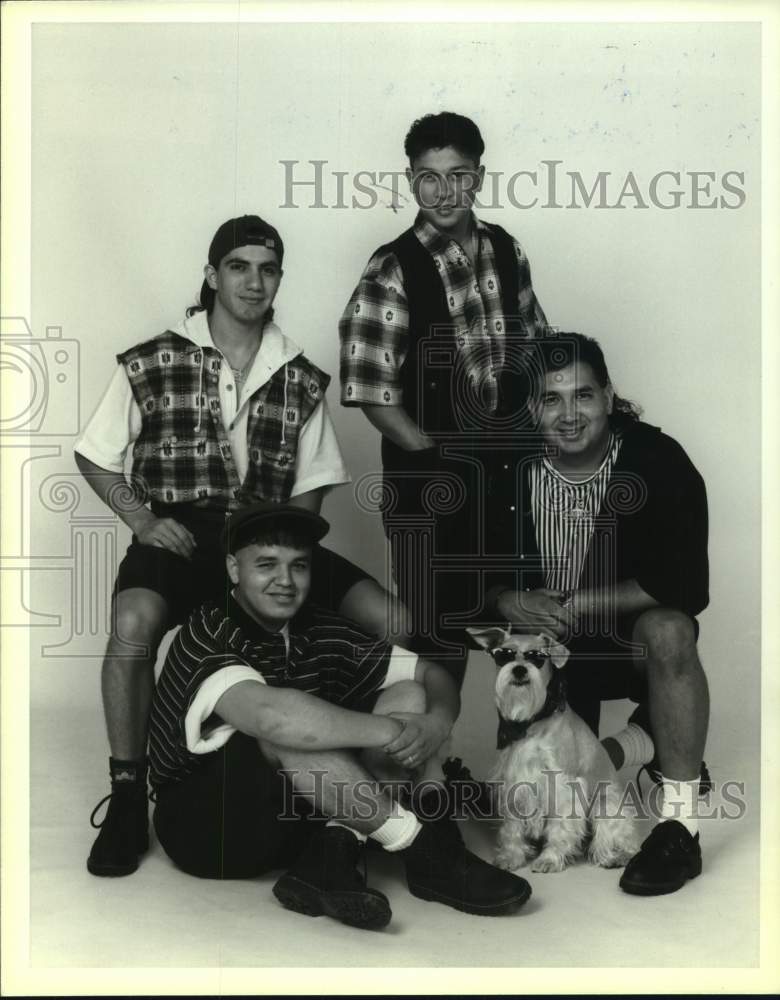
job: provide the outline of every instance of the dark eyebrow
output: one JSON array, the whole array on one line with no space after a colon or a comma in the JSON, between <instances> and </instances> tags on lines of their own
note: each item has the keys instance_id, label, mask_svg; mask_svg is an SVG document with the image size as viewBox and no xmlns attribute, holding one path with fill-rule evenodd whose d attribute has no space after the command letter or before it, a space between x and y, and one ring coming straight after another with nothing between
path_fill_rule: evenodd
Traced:
<instances>
[{"instance_id":1,"label":"dark eyebrow","mask_svg":"<svg viewBox=\"0 0 780 1000\"><path fill-rule=\"evenodd\" d=\"M227 265L234 263L239 263L248 266L252 266L253 262L240 257L230 255L222 262ZM266 260L268 261L256 262L258 266L263 267L270 266L278 269L279 267L278 261L274 260Z\"/></svg>"},{"instance_id":2,"label":"dark eyebrow","mask_svg":"<svg viewBox=\"0 0 780 1000\"><path fill-rule=\"evenodd\" d=\"M446 173L451 173L459 171L465 171L471 173L477 172L476 169L464 163L456 165L450 168ZM420 167L414 173L419 174L431 173L441 176L443 175L441 171L433 167Z\"/></svg>"}]
</instances>

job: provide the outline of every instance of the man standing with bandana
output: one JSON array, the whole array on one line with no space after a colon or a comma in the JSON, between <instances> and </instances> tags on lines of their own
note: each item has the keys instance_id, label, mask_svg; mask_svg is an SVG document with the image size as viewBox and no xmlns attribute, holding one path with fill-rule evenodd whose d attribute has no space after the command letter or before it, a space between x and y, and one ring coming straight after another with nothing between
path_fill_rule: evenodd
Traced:
<instances>
[{"instance_id":1,"label":"man standing with bandana","mask_svg":"<svg viewBox=\"0 0 780 1000\"><path fill-rule=\"evenodd\" d=\"M119 568L113 596L112 629L102 671L102 692L110 749L111 792L107 812L86 865L93 875L118 876L133 873L148 843L146 746L156 653L164 634L206 599L224 600L229 588L219 538L228 513L257 500L287 502L317 513L327 488L349 481L324 397L329 380L273 322L273 304L282 278L283 242L275 228L255 215L224 222L211 242L199 303L179 325L122 353L107 392L75 448L78 467L96 493L133 531L133 540ZM367 629L385 636L389 596L359 568L326 549L316 548L314 558L320 586L312 599L358 621ZM132 472L125 477L125 456L132 445Z\"/></svg>"}]
</instances>

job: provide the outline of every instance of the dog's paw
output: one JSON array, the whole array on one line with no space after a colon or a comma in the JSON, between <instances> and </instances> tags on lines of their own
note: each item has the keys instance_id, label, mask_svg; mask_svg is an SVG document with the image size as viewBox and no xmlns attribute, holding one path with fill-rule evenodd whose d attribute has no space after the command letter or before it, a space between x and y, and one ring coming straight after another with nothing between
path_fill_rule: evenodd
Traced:
<instances>
[{"instance_id":1,"label":"dog's paw","mask_svg":"<svg viewBox=\"0 0 780 1000\"><path fill-rule=\"evenodd\" d=\"M636 851L621 851L617 852L604 854L592 854L590 857L591 862L602 868L611 869L624 867L633 856Z\"/></svg>"},{"instance_id":2,"label":"dog's paw","mask_svg":"<svg viewBox=\"0 0 780 1000\"><path fill-rule=\"evenodd\" d=\"M536 873L547 873L563 871L567 866L567 860L563 855L544 852L536 859L530 870Z\"/></svg>"},{"instance_id":3,"label":"dog's paw","mask_svg":"<svg viewBox=\"0 0 780 1000\"><path fill-rule=\"evenodd\" d=\"M528 861L527 857L523 854L510 854L506 852L500 852L495 855L493 863L495 867L506 871L515 872L520 870L527 865Z\"/></svg>"}]
</instances>

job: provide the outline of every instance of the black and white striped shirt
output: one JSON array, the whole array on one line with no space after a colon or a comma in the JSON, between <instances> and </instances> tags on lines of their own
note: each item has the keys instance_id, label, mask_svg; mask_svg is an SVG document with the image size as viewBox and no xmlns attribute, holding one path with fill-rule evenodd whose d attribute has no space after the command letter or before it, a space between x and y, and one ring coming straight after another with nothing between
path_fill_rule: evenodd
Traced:
<instances>
[{"instance_id":1,"label":"black and white striped shirt","mask_svg":"<svg viewBox=\"0 0 780 1000\"><path fill-rule=\"evenodd\" d=\"M213 713L220 696L233 685L245 680L301 690L348 709L371 711L376 693L399 680L414 678L417 656L362 632L354 623L315 606L305 605L281 633L267 632L230 597L226 608L209 603L195 610L172 642L154 694L150 724L150 777L154 786L180 780L199 766L204 756L225 744L235 730Z\"/></svg>"},{"instance_id":2,"label":"black and white striped shirt","mask_svg":"<svg viewBox=\"0 0 780 1000\"><path fill-rule=\"evenodd\" d=\"M594 522L600 511L620 448L621 438L611 434L607 452L598 470L589 478L580 482L571 482L555 469L547 457L534 462L530 468L531 503L535 532L541 557L546 587L562 592L573 591L577 589L593 531Z\"/></svg>"}]
</instances>

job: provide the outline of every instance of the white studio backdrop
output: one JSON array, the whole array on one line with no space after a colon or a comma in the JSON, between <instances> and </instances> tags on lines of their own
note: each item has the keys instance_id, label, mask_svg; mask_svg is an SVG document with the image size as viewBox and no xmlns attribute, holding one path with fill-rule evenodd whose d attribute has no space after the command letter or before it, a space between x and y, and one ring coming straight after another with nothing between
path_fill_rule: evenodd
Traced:
<instances>
[{"instance_id":1,"label":"white studio backdrop","mask_svg":"<svg viewBox=\"0 0 780 1000\"><path fill-rule=\"evenodd\" d=\"M515 233L529 254L536 291L552 325L598 337L620 393L643 404L646 418L680 440L706 479L710 504L711 607L702 615L701 654L711 680L714 707L710 743L719 759L757 760L760 669L760 27L748 24L682 24L84 24L36 25L33 30L32 328L37 339L52 325L79 345L79 424L89 417L111 375L116 353L177 323L199 289L209 241L219 223L237 214L258 213L279 227L286 245L285 272L276 305L277 321L333 379L328 399L354 480L379 467L377 435L360 413L339 406L337 320L371 251L413 223L414 213L404 184L396 211L384 190L373 208L340 207L335 171L345 172L343 201L370 201L352 186L357 171L403 171L403 139L412 120L428 112L454 110L474 118L484 133L486 169L501 172L499 204L479 213ZM58 617L33 631L33 667L41 645L59 645L63 668L38 697L68 703L97 700L100 637L73 639L74 521L99 510L85 501L77 512L61 491L52 499L52 476L78 484L70 450L76 435L58 439L62 455L31 462L26 500L40 572L31 573L34 612ZM357 512L346 487L326 499L333 546L383 578L386 552L378 515ZM614 206L630 172L647 207L627 195L619 207L570 207L572 172L590 189L601 171L609 172L607 203ZM650 180L662 171L681 172L679 208L660 208L648 198ZM537 191L526 176L516 180L515 201L539 203L525 210L509 203L505 181L518 171L537 171ZM296 181L314 180L313 160L323 161L321 202L313 186L286 187L286 169ZM105 604L111 583L94 577L84 589ZM692 193L694 170L714 174L709 192ZM544 161L557 161L558 192L551 198ZM488 743L493 737L493 710L487 701L481 715ZM121 525L115 537L119 558L129 538ZM675 184L667 177L657 189L666 200ZM741 197L723 187L726 174Z\"/></svg>"}]
</instances>

